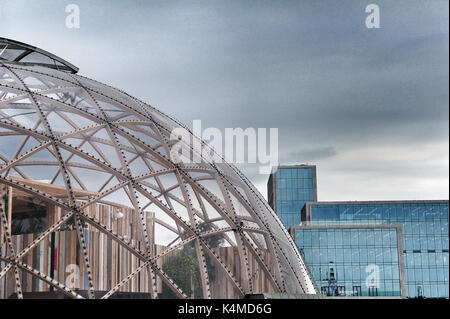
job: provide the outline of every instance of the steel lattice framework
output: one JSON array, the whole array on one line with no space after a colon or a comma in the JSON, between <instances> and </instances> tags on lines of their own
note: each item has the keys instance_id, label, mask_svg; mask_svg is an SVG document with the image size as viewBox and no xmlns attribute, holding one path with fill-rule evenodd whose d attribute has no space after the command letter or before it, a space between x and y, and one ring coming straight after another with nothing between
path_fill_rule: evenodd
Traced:
<instances>
[{"instance_id":1,"label":"steel lattice framework","mask_svg":"<svg viewBox=\"0 0 450 319\"><path fill-rule=\"evenodd\" d=\"M201 278L202 298L219 297L211 289L214 280L209 273L211 264L222 274L238 298L255 291L254 276L249 265L250 258L256 263L273 292L303 293L317 293L308 272L290 236L262 196L239 170L229 163L212 163L205 160L198 164L184 158L177 164L170 160L170 148L176 142L170 139L171 130L178 127L188 128L149 105L116 89L76 74L78 70L70 64L46 52L24 44L0 38L0 183L62 209L65 213L23 249L18 251L14 246L4 207L0 207L2 225L5 236L6 253L0 255L4 267L0 269L0 279L13 272L16 295L22 299L21 277L26 273L74 298L82 298L78 292L25 262L24 258L42 241L73 218L86 275L88 298L94 298L97 284L91 275L92 253L88 251L84 229L86 224L94 228L131 253L140 262L102 297L108 298L141 272L147 272L151 297L157 298L156 281L161 280L179 298L189 298L178 283L167 274L157 261L188 244L194 246ZM89 206L99 203L129 207L139 223L135 226L144 245L140 247L86 211ZM234 247L238 253L235 266L230 267L208 238L221 234L227 247ZM56 196L40 186L43 180L49 185L64 187L67 196ZM23 58L37 53L53 63L34 63L31 58L25 62ZM148 212L154 213L157 230L151 233L146 218ZM155 242L163 243L167 249L157 254L152 247ZM182 145L192 153L201 156L194 143ZM18 49L15 56L6 54L12 48ZM207 146L193 135L192 140Z\"/></svg>"}]
</instances>

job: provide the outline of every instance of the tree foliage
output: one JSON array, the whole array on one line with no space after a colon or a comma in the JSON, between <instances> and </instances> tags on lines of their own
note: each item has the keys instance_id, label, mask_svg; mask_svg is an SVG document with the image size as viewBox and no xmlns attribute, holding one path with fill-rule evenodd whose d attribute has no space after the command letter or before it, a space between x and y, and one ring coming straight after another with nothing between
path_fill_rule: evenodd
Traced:
<instances>
[{"instance_id":1,"label":"tree foliage","mask_svg":"<svg viewBox=\"0 0 450 319\"><path fill-rule=\"evenodd\" d=\"M164 262L162 269L168 276L172 278L182 291L189 297L194 296L194 298L202 298L202 288L199 264L194 242L190 242L182 247L177 253ZM220 247L224 242L224 238L222 232L205 237L204 239L209 247L214 248ZM215 267L211 264L209 255L205 252L208 276L210 281L214 281ZM164 283L161 298L168 299L172 299L176 298L175 293ZM200 232L204 232L212 230L212 224L205 222L198 225ZM184 232L180 236L181 241L191 236L190 233Z\"/></svg>"}]
</instances>

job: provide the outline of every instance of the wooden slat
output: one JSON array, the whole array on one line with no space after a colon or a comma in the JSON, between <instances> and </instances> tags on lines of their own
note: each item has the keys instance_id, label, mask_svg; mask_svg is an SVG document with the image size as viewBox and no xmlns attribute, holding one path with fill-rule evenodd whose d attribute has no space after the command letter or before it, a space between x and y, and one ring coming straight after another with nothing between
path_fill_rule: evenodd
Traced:
<instances>
[{"instance_id":1,"label":"wooden slat","mask_svg":"<svg viewBox=\"0 0 450 319\"><path fill-rule=\"evenodd\" d=\"M129 251L93 226L87 224L88 235L87 248L91 262L91 268L95 290L108 291L141 266L144 263ZM130 229L129 225L136 225L140 220L132 209L119 208L124 215L120 220L114 218L118 208L102 204L93 204L85 208L84 212L111 228L120 235L127 236L137 249L145 249L145 245L142 241L141 230L137 227ZM56 279L65 285L66 275L66 267L71 264L76 264L80 269L79 288L83 288L85 272L80 253L77 249L77 235L75 230L60 231L56 230L55 235L56 242L54 246L58 248ZM48 235L44 240L26 255L23 261L46 275L50 275L50 241ZM219 267L213 267L215 281L209 284L212 295L219 298L237 298L237 293L224 271ZM233 273L238 283L245 279L240 267L238 247L219 247L213 249L224 263ZM265 277L264 273L252 254L248 254L249 269L253 280L253 288L255 292L261 291L274 292L273 288ZM144 269L119 288L120 291L143 292L149 292L148 269ZM48 291L50 285L24 272L23 281L23 291ZM48 223L52 224L59 220L65 213L61 208L52 206L47 208L48 214ZM13 240L19 251L32 242L35 236L31 235L15 235ZM14 277L9 272L5 278L5 296L9 296L14 290ZM164 264L180 251L176 249L156 261L158 267L163 268ZM150 237L154 238L154 214L148 214L147 226ZM154 255L158 255L167 249L167 247L155 245L152 239L152 251ZM265 254L262 250L261 257L267 265L271 265L275 262L269 258L270 254ZM156 283L158 293L162 292L163 283L158 275Z\"/></svg>"},{"instance_id":2,"label":"wooden slat","mask_svg":"<svg viewBox=\"0 0 450 319\"><path fill-rule=\"evenodd\" d=\"M38 189L42 191L55 197L61 198L65 198L68 196L66 187L37 181L31 180L15 177L11 177L12 180L19 182ZM98 196L99 194L98 192L88 191L80 189L73 189L74 196L79 197ZM14 192L18 196L30 196L25 193L15 189Z\"/></svg>"}]
</instances>

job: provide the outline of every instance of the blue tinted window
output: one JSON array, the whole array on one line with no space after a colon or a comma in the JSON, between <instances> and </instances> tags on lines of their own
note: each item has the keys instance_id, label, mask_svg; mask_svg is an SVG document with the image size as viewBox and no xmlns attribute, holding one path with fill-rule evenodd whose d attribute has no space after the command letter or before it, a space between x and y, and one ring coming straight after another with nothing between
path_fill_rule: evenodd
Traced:
<instances>
[{"instance_id":1,"label":"blue tinted window","mask_svg":"<svg viewBox=\"0 0 450 319\"><path fill-rule=\"evenodd\" d=\"M393 203L369 205L356 202L341 204L324 204L312 205L312 224L316 223L324 225L358 225L391 224L400 225L403 234L402 243L406 253L403 254L405 269L411 269L413 274L406 277L406 284L414 294L408 296L413 297L417 295L417 288L421 286L424 296L431 297L433 292L437 297L439 293L439 285L448 286L449 263L448 258L449 241L448 232L448 203L437 204L433 203L428 204L416 203ZM367 248L373 247L372 252L369 248L367 255L367 263L377 263L381 260L385 263L398 263L397 242L397 232L393 229L373 229L364 236L354 236L350 230L342 233L342 245L340 235L334 237L335 241L334 245L344 247L347 242L350 247L366 245ZM366 259L361 257L363 253L359 249L360 262ZM398 271L393 271L393 276L398 276ZM420 282L413 281L416 277L420 278ZM415 274L415 269L420 269L420 273ZM390 287L390 283L384 283L385 287ZM385 246L389 246L388 250L383 250ZM382 246L381 252L379 247L380 241ZM347 259L344 253L343 260Z\"/></svg>"},{"instance_id":2,"label":"blue tinted window","mask_svg":"<svg viewBox=\"0 0 450 319\"><path fill-rule=\"evenodd\" d=\"M383 296L396 296L400 295L399 270L398 258L394 259L392 255L397 256L398 252L397 242L391 245L391 236L396 238L396 229L344 228L330 228L326 229L297 229L297 235L296 237L304 239L311 235L311 243L308 247L304 247L304 251L312 251L311 254L304 254L306 264L313 270L312 273L317 285L321 287L328 285L328 276L330 267L333 267L337 281L336 286L350 287L349 293L353 291L353 286L361 286L361 294L367 296L369 293L365 281L368 273L367 269L370 264L376 264L379 268L380 277L379 294ZM313 248L315 239L320 243L320 248ZM373 237L371 247L367 243L369 242L368 237ZM303 236L298 236L299 231L303 233ZM375 234L380 237L376 239ZM300 247L299 239L297 243Z\"/></svg>"}]
</instances>

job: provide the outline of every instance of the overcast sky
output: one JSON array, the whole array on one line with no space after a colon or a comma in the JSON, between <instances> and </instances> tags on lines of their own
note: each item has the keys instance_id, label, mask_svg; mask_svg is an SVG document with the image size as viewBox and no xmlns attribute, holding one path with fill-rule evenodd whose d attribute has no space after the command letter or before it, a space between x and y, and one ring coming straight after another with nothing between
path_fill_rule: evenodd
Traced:
<instances>
[{"instance_id":1,"label":"overcast sky","mask_svg":"<svg viewBox=\"0 0 450 319\"><path fill-rule=\"evenodd\" d=\"M203 127L279 128L280 164L316 163L318 170L318 200L448 199L449 187L449 31L448 0L416 1L344 1L229 1L170 1L48 1L0 0L0 35L34 45L58 55L79 67L81 74L122 89L190 126L195 119L201 119ZM379 5L381 12L381 29L367 29L365 7L373 2ZM79 5L81 16L80 29L67 29L65 6L71 3ZM266 197L267 176L257 174L257 165L245 165L242 169Z\"/></svg>"}]
</instances>

